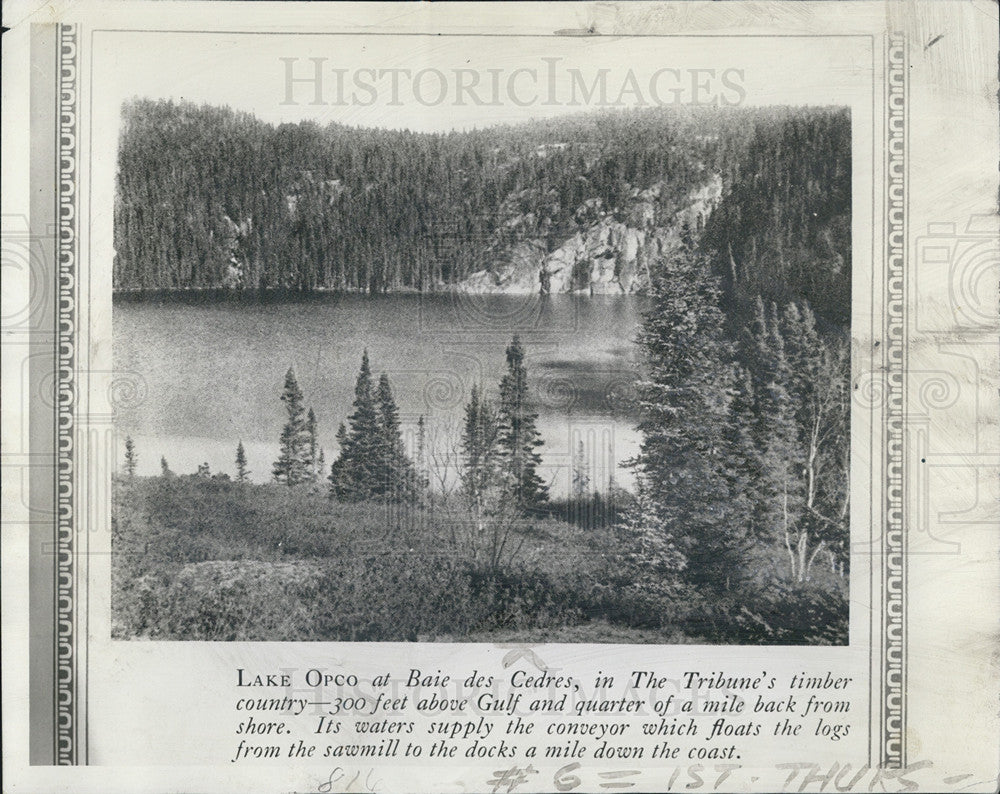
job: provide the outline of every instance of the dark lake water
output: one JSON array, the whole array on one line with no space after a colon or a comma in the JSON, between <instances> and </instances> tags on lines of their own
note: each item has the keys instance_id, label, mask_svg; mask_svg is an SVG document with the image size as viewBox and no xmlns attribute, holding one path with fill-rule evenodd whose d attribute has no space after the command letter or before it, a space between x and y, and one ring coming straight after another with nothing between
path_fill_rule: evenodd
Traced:
<instances>
[{"instance_id":1,"label":"dark lake water","mask_svg":"<svg viewBox=\"0 0 1000 794\"><path fill-rule=\"evenodd\" d=\"M417 418L423 414L438 461L455 445L463 408L473 383L481 383L492 396L505 368L504 351L513 333L519 333L525 348L531 393L545 445L541 450L546 476L556 494L567 492L573 452L582 440L593 486L603 490L612 474L621 485L632 481L619 464L637 451L638 438L630 408L637 350L633 342L643 304L634 296L348 295L268 302L115 300L113 319L116 376L135 382L136 394L120 408L118 426L136 442L140 474L158 474L162 454L176 473L191 473L204 461L214 471L233 473L236 444L242 439L255 481L269 480L285 415L280 396L286 369L294 367L307 404L315 409L328 465L336 456L335 429L349 415L363 348L368 350L375 376L384 371L390 376L409 445L413 444Z\"/></svg>"}]
</instances>

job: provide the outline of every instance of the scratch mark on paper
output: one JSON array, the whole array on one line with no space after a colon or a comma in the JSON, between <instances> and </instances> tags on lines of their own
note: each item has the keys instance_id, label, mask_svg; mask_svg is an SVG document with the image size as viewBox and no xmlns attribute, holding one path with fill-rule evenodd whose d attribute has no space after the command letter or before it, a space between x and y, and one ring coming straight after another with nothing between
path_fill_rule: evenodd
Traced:
<instances>
[{"instance_id":1,"label":"scratch mark on paper","mask_svg":"<svg viewBox=\"0 0 1000 794\"><path fill-rule=\"evenodd\" d=\"M925 51L942 39L944 36L944 34L938 34L929 40L924 47Z\"/></svg>"}]
</instances>

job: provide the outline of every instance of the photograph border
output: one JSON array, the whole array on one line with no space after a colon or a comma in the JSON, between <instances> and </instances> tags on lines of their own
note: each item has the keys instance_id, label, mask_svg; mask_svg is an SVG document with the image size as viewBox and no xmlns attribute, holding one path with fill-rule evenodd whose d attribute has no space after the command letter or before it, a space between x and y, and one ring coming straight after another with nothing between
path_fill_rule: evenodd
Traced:
<instances>
[{"instance_id":1,"label":"photograph border","mask_svg":"<svg viewBox=\"0 0 1000 794\"><path fill-rule=\"evenodd\" d=\"M86 531L73 501L80 484L78 439L87 426L76 417L80 406L78 332L80 199L79 137L80 59L80 25L60 23L52 26L55 34L57 98L56 257L54 459L55 526L54 531L54 642L52 759L56 765L87 764L86 654L86 567L79 557L87 551L80 538ZM873 234L884 232L883 263L872 262L873 278L880 273L886 294L882 376L872 385L886 411L880 428L886 449L880 467L884 488L878 507L885 527L879 548L880 564L871 566L871 579L880 574L879 604L872 604L872 636L879 626L879 643L872 642L871 653L879 653L879 764L896 769L906 766L906 610L907 566L904 509L906 466L904 454L907 290L906 247L908 108L907 42L903 33L883 35L883 72L871 74L874 83L882 76L883 178L881 217L873 218ZM747 34L742 38L770 38L770 34ZM426 35L419 33L395 33L386 35ZM45 675L33 667L31 675ZM874 708L868 724L875 723ZM332 35L314 32L301 35Z\"/></svg>"},{"instance_id":2,"label":"photograph border","mask_svg":"<svg viewBox=\"0 0 1000 794\"><path fill-rule=\"evenodd\" d=\"M55 450L55 677L54 752L56 765L87 763L81 756L81 728L86 729L86 711L80 712L78 648L81 642L80 621L76 607L81 589L80 569L76 559L79 552L77 517L74 511L74 488L77 391L76 370L79 365L76 347L78 280L79 170L78 166L79 28L76 24L58 24L56 28L57 76L57 116L58 164L56 198L58 228L55 366L56 371L55 398L56 427Z\"/></svg>"},{"instance_id":3,"label":"photograph border","mask_svg":"<svg viewBox=\"0 0 1000 794\"><path fill-rule=\"evenodd\" d=\"M886 225L885 277L886 289L885 363L886 447L885 480L885 539L882 550L883 584L880 613L883 623L883 644L881 676L883 714L881 752L881 764L893 769L906 766L906 541L904 529L905 433L906 313L906 239L907 129L909 120L907 110L908 75L905 38L897 33L888 37L886 55L885 106L885 142L886 164L883 219Z\"/></svg>"}]
</instances>

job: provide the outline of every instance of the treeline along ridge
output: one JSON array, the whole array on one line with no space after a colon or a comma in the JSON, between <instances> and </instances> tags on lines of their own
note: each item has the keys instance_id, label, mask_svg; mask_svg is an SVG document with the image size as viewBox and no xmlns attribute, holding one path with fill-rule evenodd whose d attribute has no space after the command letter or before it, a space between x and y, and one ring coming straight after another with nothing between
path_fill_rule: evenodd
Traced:
<instances>
[{"instance_id":1,"label":"treeline along ridge","mask_svg":"<svg viewBox=\"0 0 1000 794\"><path fill-rule=\"evenodd\" d=\"M543 254L592 226L599 215L647 229L669 228L690 192L716 175L723 183L722 200L707 218L703 241L733 295L771 300L806 299L820 315L844 323L850 295L850 116L846 109L814 108L719 109L689 108L595 113L459 132L423 133L305 122L274 126L234 110L166 101L134 100L124 106L118 157L114 281L116 291L213 289L376 292L445 289L510 260L518 243L533 242ZM642 218L632 217L636 196L655 187L656 200Z\"/></svg>"}]
</instances>

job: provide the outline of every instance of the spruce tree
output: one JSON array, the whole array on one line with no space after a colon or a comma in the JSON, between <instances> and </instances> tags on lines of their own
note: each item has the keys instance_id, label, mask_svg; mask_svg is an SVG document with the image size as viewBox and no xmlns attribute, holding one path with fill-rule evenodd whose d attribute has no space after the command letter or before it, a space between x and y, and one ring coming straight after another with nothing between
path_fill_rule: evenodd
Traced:
<instances>
[{"instance_id":1,"label":"spruce tree","mask_svg":"<svg viewBox=\"0 0 1000 794\"><path fill-rule=\"evenodd\" d=\"M237 476L236 478L238 482L247 482L249 478L248 464L244 447L240 439L237 447L235 457L236 472Z\"/></svg>"},{"instance_id":2,"label":"spruce tree","mask_svg":"<svg viewBox=\"0 0 1000 794\"><path fill-rule=\"evenodd\" d=\"M462 492L475 501L481 501L489 489L497 483L500 475L499 466L500 453L499 446L499 427L496 412L488 400L482 397L478 386L473 384L469 402L466 406L461 445L463 457L461 480Z\"/></svg>"},{"instance_id":3,"label":"spruce tree","mask_svg":"<svg viewBox=\"0 0 1000 794\"><path fill-rule=\"evenodd\" d=\"M766 496L769 506L769 520L774 536L789 546L800 532L805 504L804 483L802 477L804 459L796 414L797 410L793 392L793 371L786 352L785 341L778 320L776 307L772 304L768 325L770 360L765 387L767 413L765 417L766 435L762 447L762 470Z\"/></svg>"},{"instance_id":4,"label":"spruce tree","mask_svg":"<svg viewBox=\"0 0 1000 794\"><path fill-rule=\"evenodd\" d=\"M544 503L548 498L547 487L536 470L542 461L537 450L543 443L535 425L537 415L532 408L528 392L527 374L524 362L525 351L516 333L506 350L507 372L500 381L500 398L498 416L500 431L500 443L511 497L520 508L529 509Z\"/></svg>"},{"instance_id":5,"label":"spruce tree","mask_svg":"<svg viewBox=\"0 0 1000 794\"><path fill-rule=\"evenodd\" d=\"M291 487L306 481L308 473L306 463L309 441L303 404L303 395L292 368L289 368L286 374L284 387L281 399L285 406L288 418L280 436L280 452L278 460L273 464L273 475L275 480Z\"/></svg>"},{"instance_id":6,"label":"spruce tree","mask_svg":"<svg viewBox=\"0 0 1000 794\"><path fill-rule=\"evenodd\" d=\"M125 441L125 468L127 476L131 478L134 477L137 465L138 457L133 440L128 434Z\"/></svg>"},{"instance_id":7,"label":"spruce tree","mask_svg":"<svg viewBox=\"0 0 1000 794\"><path fill-rule=\"evenodd\" d=\"M582 500L590 494L590 480L589 467L584 442L580 439L573 457L571 491L574 498L578 500Z\"/></svg>"},{"instance_id":8,"label":"spruce tree","mask_svg":"<svg viewBox=\"0 0 1000 794\"><path fill-rule=\"evenodd\" d=\"M732 398L730 402L725 431L725 436L730 459L726 466L726 475L730 492L743 494L746 498L750 534L757 539L770 539L766 517L768 502L763 490L762 457L754 435L757 416L755 411L756 401L753 379L749 371L744 365L737 364L733 370Z\"/></svg>"},{"instance_id":9,"label":"spruce tree","mask_svg":"<svg viewBox=\"0 0 1000 794\"><path fill-rule=\"evenodd\" d=\"M166 477L173 476L165 456L161 456L161 462L160 460L161 470L161 476Z\"/></svg>"},{"instance_id":10,"label":"spruce tree","mask_svg":"<svg viewBox=\"0 0 1000 794\"><path fill-rule=\"evenodd\" d=\"M318 457L319 453L317 420L314 410L310 407L307 412L306 427L307 444L305 449L304 462L306 477L309 481L314 482L318 479Z\"/></svg>"},{"instance_id":11,"label":"spruce tree","mask_svg":"<svg viewBox=\"0 0 1000 794\"><path fill-rule=\"evenodd\" d=\"M732 438L742 437L745 443L742 449L744 468L755 473L746 493L751 503L751 520L755 533L761 538L781 542L785 528L795 521L795 516L788 513L786 509L795 505L794 489L790 501L786 498L789 488L788 477L792 471L785 456L794 458L796 454L794 417L790 415L792 398L789 391L791 371L786 356L784 339L776 325L777 309L757 296L754 302L752 315L742 338L741 347L743 365L738 372L744 383L738 381L731 416L733 422L740 421L744 427L731 429Z\"/></svg>"},{"instance_id":12,"label":"spruce tree","mask_svg":"<svg viewBox=\"0 0 1000 794\"><path fill-rule=\"evenodd\" d=\"M731 413L733 439L740 447L755 533L786 549L791 577L798 581L806 579L816 554L825 549L832 552L836 562L845 560L847 545L847 450L849 443L849 357L846 345L834 332L823 338L809 304L788 303L781 311L775 303L767 305L758 296L742 344L746 384L737 390Z\"/></svg>"},{"instance_id":13,"label":"spruce tree","mask_svg":"<svg viewBox=\"0 0 1000 794\"><path fill-rule=\"evenodd\" d=\"M341 501L350 502L367 500L376 494L383 460L381 453L383 436L380 428L379 417L372 386L371 372L368 354L364 350L361 367L355 385L354 410L348 419L349 429L341 425L337 435L340 451L339 456L332 465L329 479L331 484L331 496Z\"/></svg>"},{"instance_id":14,"label":"spruce tree","mask_svg":"<svg viewBox=\"0 0 1000 794\"><path fill-rule=\"evenodd\" d=\"M415 480L413 465L406 454L401 432L398 408L395 402L388 376L382 372L376 391L376 399L380 434L379 443L379 452L380 462L378 479L375 485L375 493L391 500L400 501L409 500L414 496Z\"/></svg>"},{"instance_id":15,"label":"spruce tree","mask_svg":"<svg viewBox=\"0 0 1000 794\"><path fill-rule=\"evenodd\" d=\"M848 541L849 357L846 342L832 332L824 339L818 331L814 314L808 304L788 303L781 317L781 332L790 373L788 390L794 409L798 448L797 453L801 516L798 521L792 567L796 577L801 580L808 578L815 555L824 548L832 550L836 558L845 561Z\"/></svg>"},{"instance_id":16,"label":"spruce tree","mask_svg":"<svg viewBox=\"0 0 1000 794\"><path fill-rule=\"evenodd\" d=\"M329 497L345 501L349 490L353 493L353 488L348 489L349 464L347 456L348 435L345 424L341 422L338 427L335 437L340 453L331 465L328 480L330 484Z\"/></svg>"},{"instance_id":17,"label":"spruce tree","mask_svg":"<svg viewBox=\"0 0 1000 794\"><path fill-rule=\"evenodd\" d=\"M427 469L427 442L426 425L424 415L419 416L417 427L417 445L415 467L416 465L416 486L419 493L424 495L429 486L429 477Z\"/></svg>"},{"instance_id":18,"label":"spruce tree","mask_svg":"<svg viewBox=\"0 0 1000 794\"><path fill-rule=\"evenodd\" d=\"M642 507L632 519L645 549L664 549L664 560L650 563L657 570L681 570L689 584L721 591L731 589L746 572L746 553L748 549L746 505L741 494L731 492L726 470L732 456L726 433L732 375L730 346L723 336L724 317L719 307L720 288L707 263L688 246L683 246L659 267L651 287L652 307L645 313L638 340L644 352L644 375L637 385L642 440L639 454L633 463L638 472L638 502Z\"/></svg>"}]
</instances>

